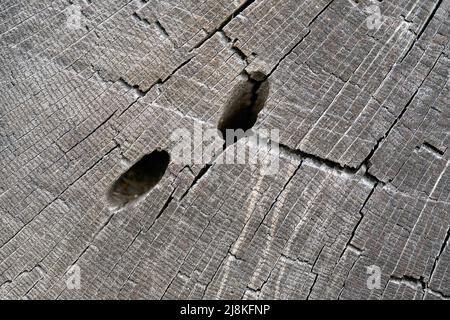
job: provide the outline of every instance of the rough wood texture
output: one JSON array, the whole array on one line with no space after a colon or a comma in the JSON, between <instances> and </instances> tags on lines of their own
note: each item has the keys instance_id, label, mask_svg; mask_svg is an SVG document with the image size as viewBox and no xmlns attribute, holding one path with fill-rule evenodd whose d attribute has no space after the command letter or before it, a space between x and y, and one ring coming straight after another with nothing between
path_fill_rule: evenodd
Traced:
<instances>
[{"instance_id":1,"label":"rough wood texture","mask_svg":"<svg viewBox=\"0 0 450 320\"><path fill-rule=\"evenodd\" d=\"M147 0L70 1L64 0L0 0L0 297L40 299L120 298L161 299L242 299L446 299L450 298L450 79L450 0L397 0L376 2L384 18L380 28L370 29L367 24L369 0L241 0L229 1ZM162 177L155 177L151 190L124 207L111 204L112 185L129 167L158 148L170 153L175 144L169 137L178 127L193 130L195 124L216 129L226 106L247 76L260 72L270 85L265 106L259 113L254 129L280 129L280 160L278 173L263 176L257 168L245 164L221 165L216 162L241 145L252 147L248 139L242 139L219 155L211 164L185 166L171 162ZM81 8L81 27L67 28L68 8L77 3ZM369 289L367 268L374 265L381 269L381 287ZM79 266L82 286L75 289L67 287L68 269ZM127 183L136 177L124 176Z\"/></svg>"}]
</instances>

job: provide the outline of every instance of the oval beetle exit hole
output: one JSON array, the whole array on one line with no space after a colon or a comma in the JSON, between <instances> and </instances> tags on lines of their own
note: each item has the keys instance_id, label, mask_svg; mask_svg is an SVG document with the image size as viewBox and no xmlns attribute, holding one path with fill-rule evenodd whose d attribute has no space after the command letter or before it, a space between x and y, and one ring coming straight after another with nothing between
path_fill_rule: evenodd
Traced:
<instances>
[{"instance_id":1,"label":"oval beetle exit hole","mask_svg":"<svg viewBox=\"0 0 450 320\"><path fill-rule=\"evenodd\" d=\"M149 154L145 155L118 178L113 184L108 193L108 200L114 205L121 206L134 201L148 192L161 180L170 162L170 155L165 151L155 150Z\"/></svg>"},{"instance_id":2,"label":"oval beetle exit hole","mask_svg":"<svg viewBox=\"0 0 450 320\"><path fill-rule=\"evenodd\" d=\"M246 81L238 85L234 90L232 96L224 110L217 127L226 142L225 146L235 142L240 138L236 131L240 129L245 132L253 127L257 120L258 115L265 105L269 92L270 87L266 75L260 72L255 73L250 75L246 73ZM237 137L231 137L231 141L227 137L227 131L237 135Z\"/></svg>"}]
</instances>

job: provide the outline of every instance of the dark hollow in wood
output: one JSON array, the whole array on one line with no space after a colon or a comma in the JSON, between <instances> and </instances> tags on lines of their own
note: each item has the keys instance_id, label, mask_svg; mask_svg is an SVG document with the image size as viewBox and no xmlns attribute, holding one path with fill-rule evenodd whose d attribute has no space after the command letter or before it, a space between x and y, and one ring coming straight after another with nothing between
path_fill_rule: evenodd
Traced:
<instances>
[{"instance_id":1,"label":"dark hollow in wood","mask_svg":"<svg viewBox=\"0 0 450 320\"><path fill-rule=\"evenodd\" d=\"M218 129L221 133L223 138L226 139L228 129L233 131L240 129L246 131L252 128L256 123L258 115L265 105L270 89L269 83L264 74L258 72L253 75L248 76L246 81L234 88L232 96L224 110L218 124ZM239 138L235 138L232 142L236 142ZM265 79L261 81L254 79Z\"/></svg>"},{"instance_id":2,"label":"dark hollow in wood","mask_svg":"<svg viewBox=\"0 0 450 320\"><path fill-rule=\"evenodd\" d=\"M144 156L138 161L115 181L109 192L109 199L114 204L119 204L123 205L136 199L150 191L162 178L170 162L170 155L165 151L156 150L151 153Z\"/></svg>"}]
</instances>

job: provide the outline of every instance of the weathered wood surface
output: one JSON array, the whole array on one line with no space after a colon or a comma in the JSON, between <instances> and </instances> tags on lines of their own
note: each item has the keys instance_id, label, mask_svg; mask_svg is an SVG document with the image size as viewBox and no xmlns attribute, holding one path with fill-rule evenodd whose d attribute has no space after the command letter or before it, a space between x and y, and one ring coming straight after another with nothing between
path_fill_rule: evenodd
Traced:
<instances>
[{"instance_id":1,"label":"weathered wood surface","mask_svg":"<svg viewBox=\"0 0 450 320\"><path fill-rule=\"evenodd\" d=\"M366 8L371 1L334 0L254 0L216 1L154 0L62 1L0 0L0 298L115 298L166 299L170 298L381 299L441 299L450 298L450 82L450 0L385 0L377 3L384 18L380 28L368 29ZM117 178L142 157L158 148L171 152L175 143L168 138L177 127L192 130L196 123L215 129L228 102L247 74L264 73L271 88L254 128L280 130L280 160L278 173L266 176L247 164L182 166L171 162L161 179L146 195L125 206L114 206L108 194ZM74 4L81 5L81 28L67 28L67 9ZM375 289L367 287L367 267L375 265L381 269L381 286ZM68 269L74 266L80 267L81 288L67 287ZM217 158L223 157L234 147L251 142L243 138Z\"/></svg>"}]
</instances>

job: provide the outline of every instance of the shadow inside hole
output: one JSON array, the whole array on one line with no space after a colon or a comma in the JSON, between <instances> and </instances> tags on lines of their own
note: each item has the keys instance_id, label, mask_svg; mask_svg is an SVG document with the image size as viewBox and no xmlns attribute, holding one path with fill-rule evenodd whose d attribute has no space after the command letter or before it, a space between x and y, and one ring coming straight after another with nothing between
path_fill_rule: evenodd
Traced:
<instances>
[{"instance_id":1,"label":"shadow inside hole","mask_svg":"<svg viewBox=\"0 0 450 320\"><path fill-rule=\"evenodd\" d=\"M121 206L133 201L150 191L162 178L170 162L170 155L165 151L156 150L151 153L144 156L116 180L112 186L108 194L108 198L112 204Z\"/></svg>"},{"instance_id":2,"label":"shadow inside hole","mask_svg":"<svg viewBox=\"0 0 450 320\"><path fill-rule=\"evenodd\" d=\"M257 72L247 77L246 81L238 85L233 91L232 96L224 110L217 127L225 141L226 141L224 147L233 143L234 143L242 137L251 135L251 132L246 132L255 125L258 115L265 105L270 89L269 83L265 75L261 72ZM239 129L243 130L239 133Z\"/></svg>"}]
</instances>

